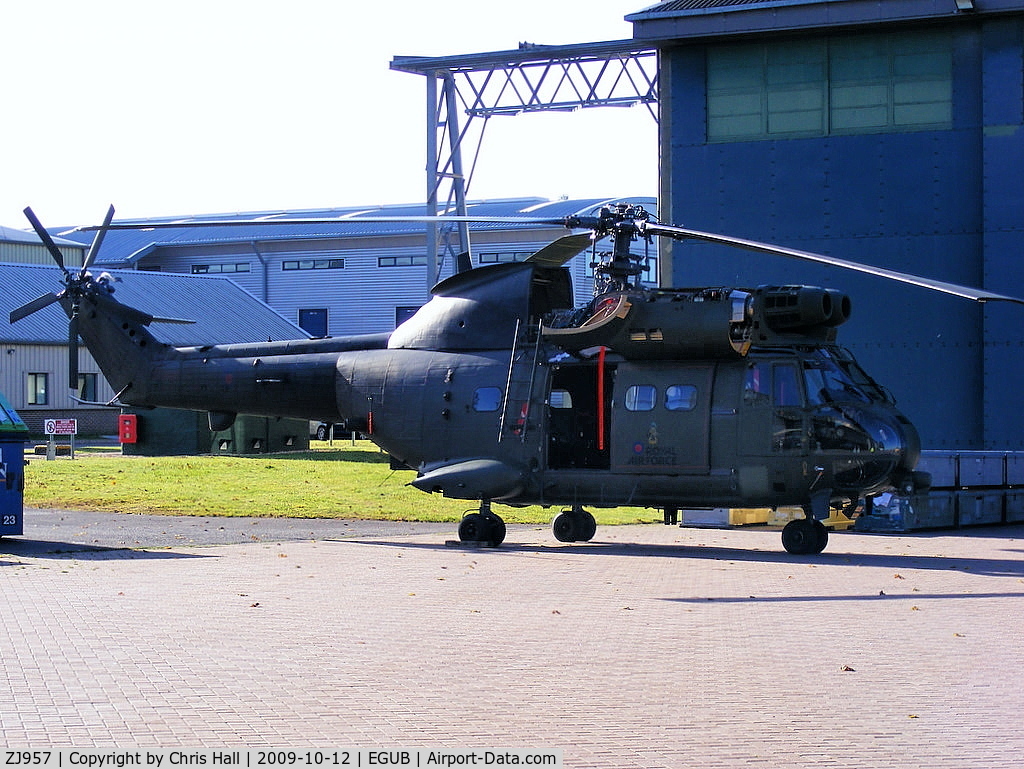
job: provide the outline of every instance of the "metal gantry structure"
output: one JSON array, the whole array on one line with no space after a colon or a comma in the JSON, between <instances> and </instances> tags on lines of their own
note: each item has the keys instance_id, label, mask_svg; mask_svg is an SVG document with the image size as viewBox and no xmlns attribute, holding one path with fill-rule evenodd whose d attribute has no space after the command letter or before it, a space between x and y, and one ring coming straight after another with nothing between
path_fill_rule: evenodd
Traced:
<instances>
[{"instance_id":1,"label":"metal gantry structure","mask_svg":"<svg viewBox=\"0 0 1024 769\"><path fill-rule=\"evenodd\" d=\"M443 57L395 57L390 69L422 75L426 78L427 213L465 215L467 197L488 121L493 117L556 111L572 111L583 108L643 106L658 121L658 50L650 41L623 40L558 46L548 46L523 43L516 50ZM468 224L462 223L454 226L428 225L428 289L438 277L439 259L471 251Z\"/></svg>"}]
</instances>

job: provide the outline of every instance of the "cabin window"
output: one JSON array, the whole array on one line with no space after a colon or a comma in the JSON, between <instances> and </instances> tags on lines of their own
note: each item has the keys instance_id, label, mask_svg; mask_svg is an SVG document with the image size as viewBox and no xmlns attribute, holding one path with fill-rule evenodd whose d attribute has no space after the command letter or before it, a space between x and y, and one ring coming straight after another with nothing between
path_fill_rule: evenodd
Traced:
<instances>
[{"instance_id":1,"label":"cabin window","mask_svg":"<svg viewBox=\"0 0 1024 769\"><path fill-rule=\"evenodd\" d=\"M629 411L648 411L653 410L656 402L657 392L656 388L651 385L633 385L626 390L625 399L625 408Z\"/></svg>"},{"instance_id":2,"label":"cabin window","mask_svg":"<svg viewBox=\"0 0 1024 769\"><path fill-rule=\"evenodd\" d=\"M573 405L572 397L569 391L562 389L553 389L550 394L549 399L549 407L557 409L571 409Z\"/></svg>"},{"instance_id":3,"label":"cabin window","mask_svg":"<svg viewBox=\"0 0 1024 769\"><path fill-rule=\"evenodd\" d=\"M500 406L501 400L501 390L497 387L484 387L475 389L473 397L473 410L479 412L492 412L497 411Z\"/></svg>"},{"instance_id":4,"label":"cabin window","mask_svg":"<svg viewBox=\"0 0 1024 769\"><path fill-rule=\"evenodd\" d=\"M28 373L27 378L27 401L28 405L48 405L49 401L48 396L48 373Z\"/></svg>"},{"instance_id":5,"label":"cabin window","mask_svg":"<svg viewBox=\"0 0 1024 769\"><path fill-rule=\"evenodd\" d=\"M665 408L670 411L690 411L695 408L697 400L697 388L692 385L673 385L666 388L665 404Z\"/></svg>"}]
</instances>

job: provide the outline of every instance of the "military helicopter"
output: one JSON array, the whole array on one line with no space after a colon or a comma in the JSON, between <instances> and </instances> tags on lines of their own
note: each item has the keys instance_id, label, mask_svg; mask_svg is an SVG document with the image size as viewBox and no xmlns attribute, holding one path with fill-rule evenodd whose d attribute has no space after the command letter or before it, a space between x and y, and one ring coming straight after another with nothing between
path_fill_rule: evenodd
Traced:
<instances>
[{"instance_id":1,"label":"military helicopter","mask_svg":"<svg viewBox=\"0 0 1024 769\"><path fill-rule=\"evenodd\" d=\"M670 524L684 507L801 507L805 515L782 529L782 545L791 554L816 554L826 547L831 509L851 509L865 498L887 491L908 495L928 489L930 477L914 469L920 453L920 436L886 391L837 342L837 328L850 317L851 299L837 290L797 285L742 287L648 288L639 283L645 259L630 250L636 240L696 239L863 272L981 302L1024 300L806 252L660 223L645 209L621 202L589 216L548 219L445 216L439 220L564 225L570 232L522 261L464 269L434 285L430 301L391 334L180 348L160 342L148 327L170 321L118 302L109 276L89 272L107 230L155 226L113 222L113 206L98 231L82 268L73 274L31 208L24 212L64 274L64 290L41 296L11 313L11 323L58 301L68 317L72 362L80 335L114 389L116 404L208 411L211 430L227 429L239 413L338 422L367 435L399 465L416 470L415 488L479 503L458 525L460 540L498 546L505 539L506 526L492 504L562 507L553 522L554 537L563 542L590 541L597 526L587 507L639 506L661 509ZM594 257L595 295L587 305L575 308L567 261L590 248ZM429 217L380 217L384 221L434 221ZM610 251L597 250L610 237Z\"/></svg>"}]
</instances>

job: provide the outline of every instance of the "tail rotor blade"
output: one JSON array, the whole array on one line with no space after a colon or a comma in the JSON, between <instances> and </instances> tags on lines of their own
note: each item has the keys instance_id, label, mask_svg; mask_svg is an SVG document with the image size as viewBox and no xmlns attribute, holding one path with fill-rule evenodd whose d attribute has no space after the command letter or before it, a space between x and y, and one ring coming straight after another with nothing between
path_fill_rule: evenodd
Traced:
<instances>
[{"instance_id":1,"label":"tail rotor blade","mask_svg":"<svg viewBox=\"0 0 1024 769\"><path fill-rule=\"evenodd\" d=\"M59 300L59 296L51 292L43 295L10 312L10 323L14 323L30 315L51 305Z\"/></svg>"},{"instance_id":2,"label":"tail rotor blade","mask_svg":"<svg viewBox=\"0 0 1024 769\"><path fill-rule=\"evenodd\" d=\"M103 223L97 233L83 263L79 276L81 278L93 263L100 250L101 245L106 234L109 228L115 212L114 206L110 205Z\"/></svg>"},{"instance_id":3,"label":"tail rotor blade","mask_svg":"<svg viewBox=\"0 0 1024 769\"><path fill-rule=\"evenodd\" d=\"M68 278L72 277L66 267L64 262L63 255L30 207L26 207L23 212L28 219L37 235L48 250L52 257Z\"/></svg>"},{"instance_id":4,"label":"tail rotor blade","mask_svg":"<svg viewBox=\"0 0 1024 769\"><path fill-rule=\"evenodd\" d=\"M68 388L77 390L79 373L78 368L78 319L76 314L69 322L69 332L68 336L69 348Z\"/></svg>"}]
</instances>

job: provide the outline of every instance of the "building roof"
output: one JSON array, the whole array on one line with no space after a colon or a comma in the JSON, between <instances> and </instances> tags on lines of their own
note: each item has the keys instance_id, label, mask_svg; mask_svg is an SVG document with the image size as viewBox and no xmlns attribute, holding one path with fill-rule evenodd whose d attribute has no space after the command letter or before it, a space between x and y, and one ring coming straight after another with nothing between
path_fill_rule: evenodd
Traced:
<instances>
[{"instance_id":1,"label":"building roof","mask_svg":"<svg viewBox=\"0 0 1024 769\"><path fill-rule=\"evenodd\" d=\"M129 266L158 247L279 241L411 235L425 235L426 224L402 222L387 223L360 221L364 217L399 216L422 216L426 214L426 204L411 204L322 209L289 210L142 219L132 221L144 224L150 222L181 222L184 226L193 222L231 220L240 222L239 226L209 227L187 227L136 231L114 230L107 233L96 264L107 266ZM543 198L520 198L513 199L467 202L467 214L494 217L531 217L560 218L574 214L586 213L600 206L623 198L598 198L550 201ZM325 224L244 225L247 221L344 218L344 222ZM536 224L504 224L481 223L469 225L472 232L537 228ZM73 232L61 227L60 234L84 244L91 243L94 233Z\"/></svg>"},{"instance_id":2,"label":"building roof","mask_svg":"<svg viewBox=\"0 0 1024 769\"><path fill-rule=\"evenodd\" d=\"M153 334L162 341L176 346L235 343L310 338L305 331L285 319L251 294L227 278L117 270L109 270L117 281L115 297L120 301L154 316L194 320L194 324L153 323L150 327ZM55 266L16 264L0 264L0 284L6 288L0 295L0 343L43 344L67 344L68 322L59 304L54 304L13 324L7 322L11 311L48 292L59 292L63 287L61 271Z\"/></svg>"},{"instance_id":3,"label":"building roof","mask_svg":"<svg viewBox=\"0 0 1024 769\"><path fill-rule=\"evenodd\" d=\"M33 232L0 226L0 242L34 245L44 247L41 239ZM75 241L59 237L53 237L54 243L60 247L69 247L83 249L88 246L80 241Z\"/></svg>"},{"instance_id":4,"label":"building roof","mask_svg":"<svg viewBox=\"0 0 1024 769\"><path fill-rule=\"evenodd\" d=\"M974 0L972 9L960 11L956 0L809 0L669 0L625 16L633 25L634 38L664 41L715 36L733 36L771 32L836 27L876 26L889 24L940 19L965 20L973 16L1024 11L1024 0Z\"/></svg>"}]
</instances>

